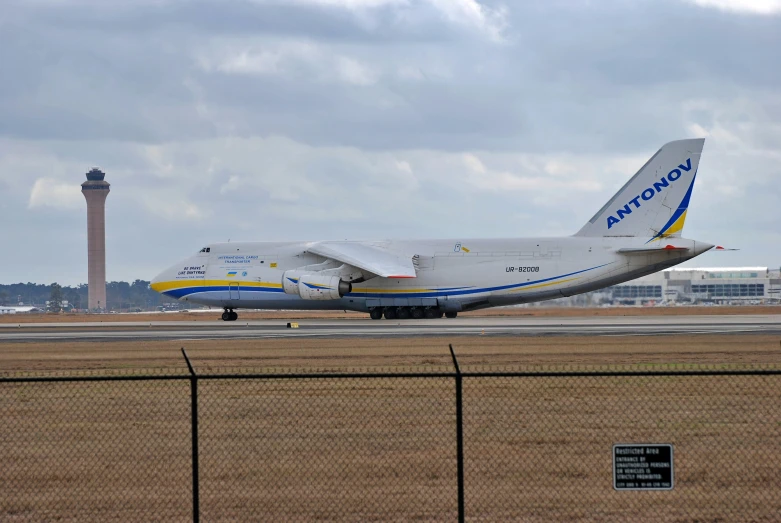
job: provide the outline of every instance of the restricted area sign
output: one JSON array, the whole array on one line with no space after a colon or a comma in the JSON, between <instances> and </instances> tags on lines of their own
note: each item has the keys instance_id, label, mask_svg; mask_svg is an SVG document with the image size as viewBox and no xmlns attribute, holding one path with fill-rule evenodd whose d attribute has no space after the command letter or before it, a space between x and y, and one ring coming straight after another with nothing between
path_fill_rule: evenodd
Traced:
<instances>
[{"instance_id":1,"label":"restricted area sign","mask_svg":"<svg viewBox=\"0 0 781 523\"><path fill-rule=\"evenodd\" d=\"M615 490L672 490L674 485L673 458L673 446L669 444L615 444L613 448L613 484Z\"/></svg>"}]
</instances>

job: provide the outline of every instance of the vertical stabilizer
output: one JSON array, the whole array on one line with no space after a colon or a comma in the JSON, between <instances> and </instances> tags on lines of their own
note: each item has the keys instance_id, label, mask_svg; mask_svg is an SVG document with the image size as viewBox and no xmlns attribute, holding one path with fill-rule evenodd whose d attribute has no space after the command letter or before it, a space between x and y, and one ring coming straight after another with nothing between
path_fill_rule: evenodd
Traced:
<instances>
[{"instance_id":1,"label":"vertical stabilizer","mask_svg":"<svg viewBox=\"0 0 781 523\"><path fill-rule=\"evenodd\" d=\"M667 143L612 197L576 235L589 237L618 236L645 237L649 238L649 243L666 237L677 237L681 235L705 139L686 139Z\"/></svg>"}]
</instances>

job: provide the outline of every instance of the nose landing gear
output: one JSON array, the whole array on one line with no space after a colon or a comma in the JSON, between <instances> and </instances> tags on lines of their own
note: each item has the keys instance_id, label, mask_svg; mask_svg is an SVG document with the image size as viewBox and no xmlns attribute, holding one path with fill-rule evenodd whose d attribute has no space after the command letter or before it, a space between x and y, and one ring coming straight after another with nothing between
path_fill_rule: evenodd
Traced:
<instances>
[{"instance_id":1,"label":"nose landing gear","mask_svg":"<svg viewBox=\"0 0 781 523\"><path fill-rule=\"evenodd\" d=\"M236 321L238 317L238 314L231 309L226 308L223 313L222 316L222 320L225 321Z\"/></svg>"}]
</instances>

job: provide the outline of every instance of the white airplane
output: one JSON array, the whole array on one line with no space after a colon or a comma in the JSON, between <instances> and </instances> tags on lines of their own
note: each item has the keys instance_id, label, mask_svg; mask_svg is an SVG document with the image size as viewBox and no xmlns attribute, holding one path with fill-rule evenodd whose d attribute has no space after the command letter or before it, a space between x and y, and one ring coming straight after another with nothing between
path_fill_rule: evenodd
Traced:
<instances>
[{"instance_id":1,"label":"white airplane","mask_svg":"<svg viewBox=\"0 0 781 523\"><path fill-rule=\"evenodd\" d=\"M237 320L236 309L350 310L368 312L372 319L392 319L454 317L461 311L532 302L578 294L625 282L681 263L713 248L712 244L682 238L681 235L705 139L689 139L666 143L574 236L508 239L480 239L215 243L205 247L157 276L150 285L154 290L183 301L224 308L223 321Z\"/></svg>"}]
</instances>

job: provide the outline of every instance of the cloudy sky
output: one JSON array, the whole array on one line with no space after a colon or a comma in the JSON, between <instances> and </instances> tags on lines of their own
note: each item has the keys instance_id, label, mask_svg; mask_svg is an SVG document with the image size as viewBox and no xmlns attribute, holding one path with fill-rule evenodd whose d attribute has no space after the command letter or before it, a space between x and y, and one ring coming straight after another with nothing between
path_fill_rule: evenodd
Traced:
<instances>
[{"instance_id":1,"label":"cloudy sky","mask_svg":"<svg viewBox=\"0 0 781 523\"><path fill-rule=\"evenodd\" d=\"M684 236L742 249L738 252L705 255L688 264L781 266L781 0L551 0L544 2L463 0L3 0L0 15L0 246L0 283L26 282L75 284L86 282L86 207L79 185L92 165L103 168L112 187L107 203L107 275L109 280L149 279L162 269L213 241L238 240L506 237L573 234L664 142L685 137L707 137Z\"/></svg>"}]
</instances>

